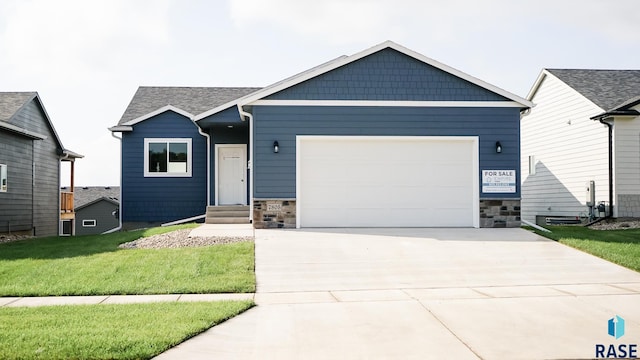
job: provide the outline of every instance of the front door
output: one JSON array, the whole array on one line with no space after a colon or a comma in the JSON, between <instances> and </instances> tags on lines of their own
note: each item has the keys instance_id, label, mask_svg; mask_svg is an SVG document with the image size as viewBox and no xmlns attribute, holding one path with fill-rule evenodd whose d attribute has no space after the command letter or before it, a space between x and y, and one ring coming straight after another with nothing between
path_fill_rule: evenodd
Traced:
<instances>
[{"instance_id":1,"label":"front door","mask_svg":"<svg viewBox=\"0 0 640 360\"><path fill-rule=\"evenodd\" d=\"M216 147L216 182L217 186L216 190L216 205L232 205L239 204L246 205L247 200L246 198L247 194L246 177L247 172L246 145L242 144L218 144Z\"/></svg>"}]
</instances>

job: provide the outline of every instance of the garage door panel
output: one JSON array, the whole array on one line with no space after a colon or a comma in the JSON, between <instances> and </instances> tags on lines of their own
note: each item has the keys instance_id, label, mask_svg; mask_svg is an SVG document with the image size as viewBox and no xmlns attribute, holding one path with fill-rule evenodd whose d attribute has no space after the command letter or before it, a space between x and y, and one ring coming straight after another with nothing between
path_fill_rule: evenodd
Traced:
<instances>
[{"instance_id":1,"label":"garage door panel","mask_svg":"<svg viewBox=\"0 0 640 360\"><path fill-rule=\"evenodd\" d=\"M394 226L474 226L474 208L477 204L474 189L474 183L477 158L476 139L467 138L466 141L424 137L420 138L355 137L329 138L314 137L313 139L301 139L299 143L298 175L299 179L298 213L301 227L371 226L375 227Z\"/></svg>"},{"instance_id":2,"label":"garage door panel","mask_svg":"<svg viewBox=\"0 0 640 360\"><path fill-rule=\"evenodd\" d=\"M432 221L441 224L446 227L460 227L469 226L468 222L464 218L473 216L472 210L465 208L453 208L451 209L442 209L434 210L431 215Z\"/></svg>"},{"instance_id":3,"label":"garage door panel","mask_svg":"<svg viewBox=\"0 0 640 360\"><path fill-rule=\"evenodd\" d=\"M408 187L391 189L385 198L389 205L396 204L413 204L436 203L441 207L445 207L455 203L460 202L460 200L451 198L449 194L453 191L460 193L461 197L464 193L468 193L468 189L455 187L433 187L421 186L409 188ZM468 199L464 199L463 201L468 204L470 198L472 198L472 194L468 194Z\"/></svg>"},{"instance_id":4,"label":"garage door panel","mask_svg":"<svg viewBox=\"0 0 640 360\"><path fill-rule=\"evenodd\" d=\"M469 226L464 219L460 219L456 217L451 217L451 214L443 213L440 212L435 208L421 209L393 209L390 218L396 220L396 224L393 226L401 226L411 227L415 226L415 223L436 223L440 226L445 227L462 227Z\"/></svg>"}]
</instances>

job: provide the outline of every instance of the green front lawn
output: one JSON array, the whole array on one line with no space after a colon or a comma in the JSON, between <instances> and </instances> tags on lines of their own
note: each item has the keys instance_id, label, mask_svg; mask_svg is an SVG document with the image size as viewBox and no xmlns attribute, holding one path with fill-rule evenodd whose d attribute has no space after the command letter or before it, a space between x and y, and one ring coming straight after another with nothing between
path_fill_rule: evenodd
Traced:
<instances>
[{"instance_id":1,"label":"green front lawn","mask_svg":"<svg viewBox=\"0 0 640 360\"><path fill-rule=\"evenodd\" d=\"M254 242L244 242L203 247L163 249L119 249L118 245L142 237L179 229L186 226L168 227L92 236L37 238L0 245L0 296L94 295L113 294L219 293L255 292L254 255Z\"/></svg>"},{"instance_id":2,"label":"green front lawn","mask_svg":"<svg viewBox=\"0 0 640 360\"><path fill-rule=\"evenodd\" d=\"M142 237L194 226L187 225L92 236L37 238L0 245L0 296L102 295L119 294L210 293L255 292L254 255L253 241L203 247L164 249L119 249L118 245ZM196 302L180 302L114 305L48 306L42 307L0 307L0 359L148 359L213 326L240 313L254 305L251 301Z\"/></svg>"},{"instance_id":3,"label":"green front lawn","mask_svg":"<svg viewBox=\"0 0 640 360\"><path fill-rule=\"evenodd\" d=\"M535 231L540 235L544 236L570 246L636 271L640 271L640 229L610 230L595 230L580 226L549 226L550 233Z\"/></svg>"},{"instance_id":4,"label":"green front lawn","mask_svg":"<svg viewBox=\"0 0 640 360\"><path fill-rule=\"evenodd\" d=\"M5 359L149 359L193 336L250 308L253 304L249 301L222 301L215 302L181 303L175 302L163 303L112 305L51 306L31 308L0 308L0 358Z\"/></svg>"}]
</instances>

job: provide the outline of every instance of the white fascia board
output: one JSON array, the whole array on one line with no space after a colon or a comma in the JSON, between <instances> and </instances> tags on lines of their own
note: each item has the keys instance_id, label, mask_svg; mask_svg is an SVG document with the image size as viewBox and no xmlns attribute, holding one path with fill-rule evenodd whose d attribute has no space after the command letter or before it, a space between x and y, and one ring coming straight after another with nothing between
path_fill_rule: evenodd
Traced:
<instances>
[{"instance_id":1,"label":"white fascia board","mask_svg":"<svg viewBox=\"0 0 640 360\"><path fill-rule=\"evenodd\" d=\"M535 106L532 102L519 96L479 79L428 57L390 41L388 41L380 45L385 45L391 48L437 68L444 71L491 91L529 108Z\"/></svg>"},{"instance_id":2,"label":"white fascia board","mask_svg":"<svg viewBox=\"0 0 640 360\"><path fill-rule=\"evenodd\" d=\"M342 56L335 59L285 79L277 82L264 88L252 93L218 106L203 113L197 115L193 120L198 121L212 115L234 106L240 107L279 91L316 76L324 72L318 72L319 70L330 66L334 63L348 58L346 56ZM314 74L311 76L305 77L304 80L299 80L308 74ZM338 66L330 68L333 69Z\"/></svg>"},{"instance_id":3,"label":"white fascia board","mask_svg":"<svg viewBox=\"0 0 640 360\"><path fill-rule=\"evenodd\" d=\"M274 84L247 96L247 97L240 99L239 98L241 105L246 105L285 89L313 78L345 65L353 62L379 51L388 47L392 47L395 43L388 41L350 56L343 56L319 66Z\"/></svg>"},{"instance_id":4,"label":"white fascia board","mask_svg":"<svg viewBox=\"0 0 640 360\"><path fill-rule=\"evenodd\" d=\"M323 106L366 107L484 107L518 107L522 107L521 103L513 101L388 101L366 100L257 100L246 105L259 106Z\"/></svg>"},{"instance_id":5,"label":"white fascia board","mask_svg":"<svg viewBox=\"0 0 640 360\"><path fill-rule=\"evenodd\" d=\"M247 97L239 99L240 104L245 105L302 82L363 58L387 48L393 49L427 64L449 73L498 94L527 107L533 107L533 103L526 99L520 97L451 67L411 50L391 41L387 41L348 57L342 57L310 71L300 74L289 79L265 88L247 96Z\"/></svg>"},{"instance_id":6,"label":"white fascia board","mask_svg":"<svg viewBox=\"0 0 640 360\"><path fill-rule=\"evenodd\" d=\"M522 107L534 107L533 103L528 100L490 84L463 72L448 66L402 46L391 41L387 41L380 44L350 56L343 56L311 69L266 87L253 93L227 103L196 116L194 120L199 120L223 110L231 106L244 106L280 91L318 76L340 67L356 61L370 55L387 48L390 48L463 79L516 102Z\"/></svg>"},{"instance_id":7,"label":"white fascia board","mask_svg":"<svg viewBox=\"0 0 640 360\"><path fill-rule=\"evenodd\" d=\"M121 124L117 127L124 125L127 126L131 126L167 111L172 111L188 118L189 119L193 119L194 115L190 113L179 108L175 107L171 105L167 105L152 112L139 117Z\"/></svg>"},{"instance_id":8,"label":"white fascia board","mask_svg":"<svg viewBox=\"0 0 640 360\"><path fill-rule=\"evenodd\" d=\"M538 90L538 89L546 77L547 76L551 74L545 69L542 69L535 81L528 94L527 95L527 99L531 102L533 98Z\"/></svg>"}]
</instances>

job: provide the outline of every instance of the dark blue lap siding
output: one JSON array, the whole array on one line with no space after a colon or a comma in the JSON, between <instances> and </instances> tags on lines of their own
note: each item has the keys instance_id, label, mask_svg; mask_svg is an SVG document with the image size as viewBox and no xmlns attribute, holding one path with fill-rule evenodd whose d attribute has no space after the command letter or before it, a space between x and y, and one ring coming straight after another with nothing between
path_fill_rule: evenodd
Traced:
<instances>
[{"instance_id":1,"label":"dark blue lap siding","mask_svg":"<svg viewBox=\"0 0 640 360\"><path fill-rule=\"evenodd\" d=\"M124 222L167 222L191 217L204 214L206 207L206 139L198 133L197 128L192 121L178 114L169 111L134 125L134 132L123 132L122 147L122 205L121 209ZM144 177L144 138L192 138L192 177Z\"/></svg>"},{"instance_id":2,"label":"dark blue lap siding","mask_svg":"<svg viewBox=\"0 0 640 360\"><path fill-rule=\"evenodd\" d=\"M253 108L254 116L255 163L254 174L255 187L254 194L255 198L296 198L296 135L405 136L479 136L479 170L503 169L516 170L517 192L512 194L480 194L481 198L520 198L519 108L461 108L407 107L335 107L257 106ZM501 142L504 151L500 154L496 154L495 149L496 140ZM279 141L280 151L277 155L272 152L273 141ZM481 181L481 171L478 175Z\"/></svg>"}]
</instances>

